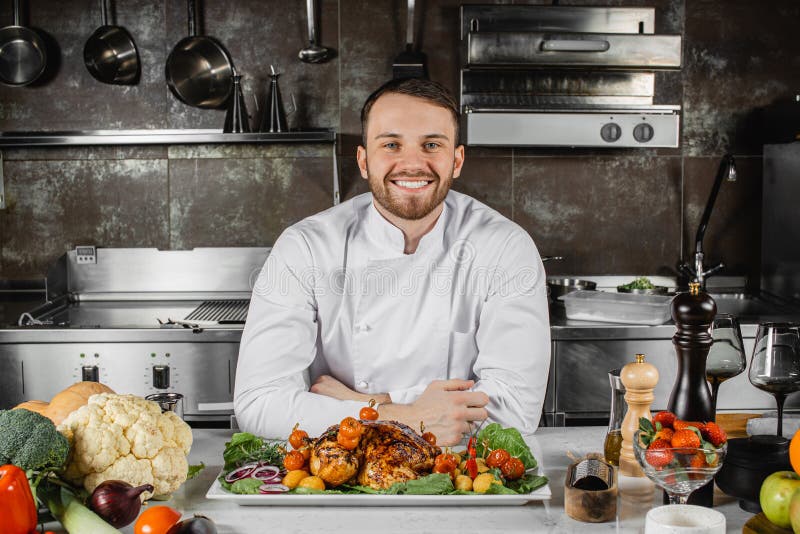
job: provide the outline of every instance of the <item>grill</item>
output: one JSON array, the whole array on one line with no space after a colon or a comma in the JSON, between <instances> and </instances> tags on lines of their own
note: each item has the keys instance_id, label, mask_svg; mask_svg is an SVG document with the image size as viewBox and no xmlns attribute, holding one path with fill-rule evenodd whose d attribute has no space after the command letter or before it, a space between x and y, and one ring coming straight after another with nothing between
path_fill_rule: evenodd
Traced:
<instances>
[{"instance_id":1,"label":"grill","mask_svg":"<svg viewBox=\"0 0 800 534\"><path fill-rule=\"evenodd\" d=\"M246 320L250 300L223 300L205 301L188 315L183 320L190 322L209 322L221 324L243 324Z\"/></svg>"}]
</instances>

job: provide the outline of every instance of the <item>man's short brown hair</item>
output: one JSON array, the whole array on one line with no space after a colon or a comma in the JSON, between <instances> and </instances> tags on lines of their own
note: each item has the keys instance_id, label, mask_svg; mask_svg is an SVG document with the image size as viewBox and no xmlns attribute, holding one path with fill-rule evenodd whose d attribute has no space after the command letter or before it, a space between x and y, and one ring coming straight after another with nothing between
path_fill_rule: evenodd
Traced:
<instances>
[{"instance_id":1,"label":"man's short brown hair","mask_svg":"<svg viewBox=\"0 0 800 534\"><path fill-rule=\"evenodd\" d=\"M440 83L420 78L407 78L403 79L394 79L387 82L372 93L365 102L361 110L362 142L365 147L367 143L366 134L369 114L374 103L383 95L389 93L403 94L423 99L434 105L442 107L450 111L454 123L455 131L454 147L459 145L460 116L458 105L449 90Z\"/></svg>"}]
</instances>

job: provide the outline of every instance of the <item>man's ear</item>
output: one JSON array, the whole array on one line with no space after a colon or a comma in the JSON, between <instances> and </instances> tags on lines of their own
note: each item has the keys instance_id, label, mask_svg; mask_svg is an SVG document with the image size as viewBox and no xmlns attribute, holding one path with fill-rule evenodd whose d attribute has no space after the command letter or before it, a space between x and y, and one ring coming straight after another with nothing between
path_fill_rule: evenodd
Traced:
<instances>
[{"instance_id":1,"label":"man's ear","mask_svg":"<svg viewBox=\"0 0 800 534\"><path fill-rule=\"evenodd\" d=\"M366 148L360 145L357 148L357 161L360 172L363 179L368 179L367 164L367 159Z\"/></svg>"},{"instance_id":2,"label":"man's ear","mask_svg":"<svg viewBox=\"0 0 800 534\"><path fill-rule=\"evenodd\" d=\"M464 163L465 155L465 150L464 145L459 145L454 152L454 158L453 177L454 179L459 177Z\"/></svg>"}]
</instances>

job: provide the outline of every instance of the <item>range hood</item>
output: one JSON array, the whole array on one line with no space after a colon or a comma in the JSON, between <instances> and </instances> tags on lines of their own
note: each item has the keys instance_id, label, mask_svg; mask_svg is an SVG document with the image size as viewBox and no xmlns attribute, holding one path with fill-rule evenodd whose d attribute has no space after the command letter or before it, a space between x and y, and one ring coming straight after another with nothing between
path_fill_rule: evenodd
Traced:
<instances>
[{"instance_id":1,"label":"range hood","mask_svg":"<svg viewBox=\"0 0 800 534\"><path fill-rule=\"evenodd\" d=\"M681 68L681 36L654 34L655 12L654 8L623 8L525 5L462 5L461 10L462 64L460 86L460 105L464 119L466 144L482 146L543 146L620 147L677 147L679 142L680 105L654 105L655 71Z\"/></svg>"}]
</instances>

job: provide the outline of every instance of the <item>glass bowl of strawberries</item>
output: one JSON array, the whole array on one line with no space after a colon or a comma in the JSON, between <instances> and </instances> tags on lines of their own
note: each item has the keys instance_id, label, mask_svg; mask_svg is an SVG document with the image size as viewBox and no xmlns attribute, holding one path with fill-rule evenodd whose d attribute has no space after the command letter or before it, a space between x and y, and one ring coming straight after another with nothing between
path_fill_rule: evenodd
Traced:
<instances>
[{"instance_id":1,"label":"glass bowl of strawberries","mask_svg":"<svg viewBox=\"0 0 800 534\"><path fill-rule=\"evenodd\" d=\"M634 453L645 474L655 483L666 491L669 496L670 504L685 504L690 494L710 481L721 467L727 451L727 437L723 429L714 423L687 422L678 419L670 412L658 412L652 421L644 417L640 419L639 429L634 435L633 445Z\"/></svg>"}]
</instances>

